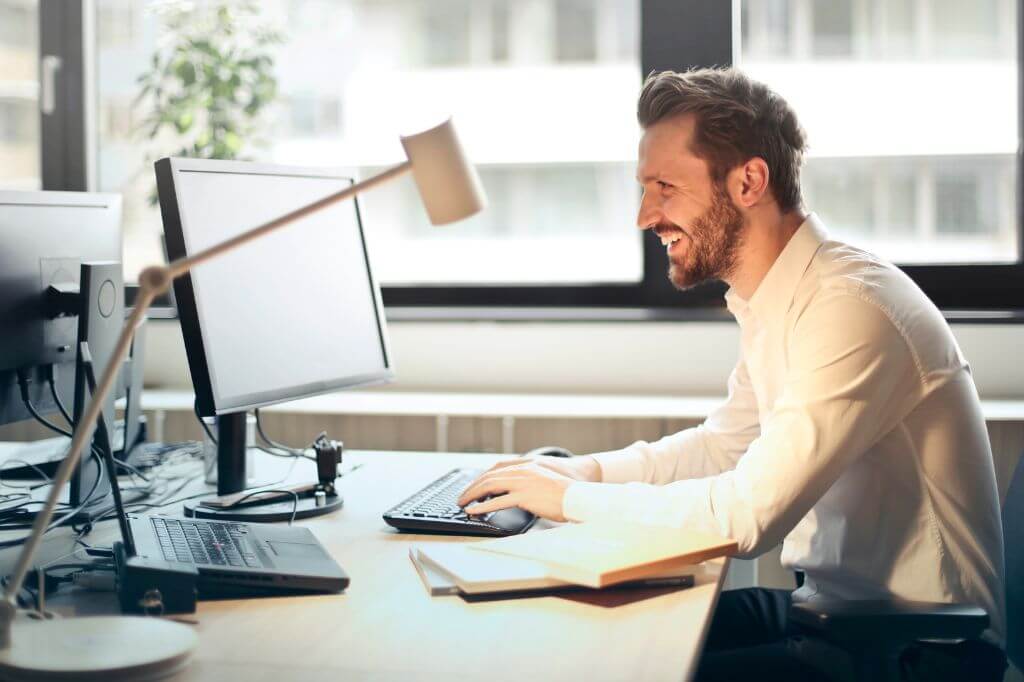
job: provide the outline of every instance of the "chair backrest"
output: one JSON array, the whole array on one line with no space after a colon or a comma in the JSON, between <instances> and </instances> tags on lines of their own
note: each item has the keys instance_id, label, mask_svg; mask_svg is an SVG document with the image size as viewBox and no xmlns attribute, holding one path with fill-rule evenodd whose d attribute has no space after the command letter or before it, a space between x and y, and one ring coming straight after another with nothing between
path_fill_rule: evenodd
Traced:
<instances>
[{"instance_id":1,"label":"chair backrest","mask_svg":"<svg viewBox=\"0 0 1024 682\"><path fill-rule=\"evenodd\" d=\"M1002 512L1005 549L1005 569L1007 632L1007 656L1019 670L1024 670L1024 455L1018 462L1006 496Z\"/></svg>"}]
</instances>

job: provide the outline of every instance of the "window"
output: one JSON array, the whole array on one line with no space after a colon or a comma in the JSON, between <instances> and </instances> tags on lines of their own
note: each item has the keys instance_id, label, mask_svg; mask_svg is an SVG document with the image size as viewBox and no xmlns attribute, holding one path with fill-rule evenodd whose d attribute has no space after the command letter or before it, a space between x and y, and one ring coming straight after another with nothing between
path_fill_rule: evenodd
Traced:
<instances>
[{"instance_id":1,"label":"window","mask_svg":"<svg viewBox=\"0 0 1024 682\"><path fill-rule=\"evenodd\" d=\"M0 0L0 63L3 67L0 71L0 188L17 189L39 189L40 183L39 84L37 70L39 48L38 43L38 15L37 0Z\"/></svg>"},{"instance_id":2,"label":"window","mask_svg":"<svg viewBox=\"0 0 1024 682\"><path fill-rule=\"evenodd\" d=\"M669 308L722 308L721 285L679 293L666 280L663 247L634 228L639 192L632 178L638 138L633 109L643 73L736 62L790 100L811 136L804 177L806 199L839 236L897 262L941 308L1020 308L1016 284L1023 276L1020 217L1019 0L744 0L734 3L699 0L314 0L151 2L95 0L95 88L98 106L94 116L71 107L54 132L43 122L44 161L65 149L92 149L93 188L124 193L128 275L160 258L160 217L153 204L152 159L182 148L208 151L195 123L220 110L171 111L154 133L147 104L135 104L152 55L224 8L245 27L210 34L236 36L236 57L261 36L280 35L281 42L266 46L265 83L224 81L220 87L239 96L238 109L257 93L253 121L242 116L243 132L215 138L221 151L241 158L298 165L349 165L363 177L402 159L398 134L421 128L452 112L491 199L490 210L473 220L441 231L430 228L408 177L361 197L387 305L470 306L483 310L518 307L628 307L641 319ZM16 185L38 185L38 133L31 134L38 91L30 41L54 42L84 21L44 17L39 39L30 32L38 0L0 0L0 49L28 60L23 76L7 68L0 76L0 175L17 168ZM49 189L86 186L78 152L66 156ZM198 73L188 58L171 70L179 80ZM196 11L174 27L168 13L188 4ZM76 139L76 121L87 121L89 140ZM23 163L7 161L28 140ZM86 78L66 71L67 83Z\"/></svg>"},{"instance_id":3,"label":"window","mask_svg":"<svg viewBox=\"0 0 1024 682\"><path fill-rule=\"evenodd\" d=\"M593 62L597 54L596 40L597 8L592 0L557 0L555 7L555 49L557 61L564 62L576 61Z\"/></svg>"},{"instance_id":4,"label":"window","mask_svg":"<svg viewBox=\"0 0 1024 682\"><path fill-rule=\"evenodd\" d=\"M523 5L511 0L293 0L260 4L259 14L238 17L252 31L278 31L283 41L269 49L278 92L259 132L241 142L240 158L304 165L351 166L362 177L403 159L397 136L438 123L447 113L454 115L469 156L478 164L492 207L481 216L443 230L430 227L409 177L372 191L360 199L365 221L372 232L376 272L385 286L568 286L612 283L637 286L643 276L642 243L633 225L637 199L633 170L637 139L634 105L641 78L635 38L617 38L598 53L598 31L626 36L638 32L638 0L544 0ZM128 276L160 256L158 213L152 203L152 160L189 142L197 125L176 136L168 124L155 137L144 128L149 113L133 103L154 51L188 38L204 20L176 23L162 3L134 3L135 12L116 12L124 0L98 0L97 8L106 19L98 24L97 77L101 122L98 141L100 189L125 193ZM195 2L196 13L215 13L224 1Z\"/></svg>"},{"instance_id":5,"label":"window","mask_svg":"<svg viewBox=\"0 0 1024 682\"><path fill-rule=\"evenodd\" d=\"M953 0L846 0L826 3L803 0L775 0L767 11L758 0L743 1L743 31L742 68L786 96L808 132L809 157L804 173L805 199L838 236L902 264L955 263L1017 263L1019 259L1016 182L1019 115L1017 102L1018 66L1014 39L1017 5L1013 0L986 0L964 3ZM758 39L764 35L786 36L786 42Z\"/></svg>"}]
</instances>

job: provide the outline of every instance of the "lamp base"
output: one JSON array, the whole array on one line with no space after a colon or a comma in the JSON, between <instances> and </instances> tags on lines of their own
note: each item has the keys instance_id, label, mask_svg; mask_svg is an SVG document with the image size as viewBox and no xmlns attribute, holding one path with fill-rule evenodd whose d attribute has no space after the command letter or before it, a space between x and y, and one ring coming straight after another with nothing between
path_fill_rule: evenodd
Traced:
<instances>
[{"instance_id":1,"label":"lamp base","mask_svg":"<svg viewBox=\"0 0 1024 682\"><path fill-rule=\"evenodd\" d=\"M45 620L32 620L19 615L11 626L11 646L0 652L0 680L23 680L144 681L161 679L181 671L186 666L198 640L192 628L175 622L156 618L119 616L88 617Z\"/></svg>"}]
</instances>

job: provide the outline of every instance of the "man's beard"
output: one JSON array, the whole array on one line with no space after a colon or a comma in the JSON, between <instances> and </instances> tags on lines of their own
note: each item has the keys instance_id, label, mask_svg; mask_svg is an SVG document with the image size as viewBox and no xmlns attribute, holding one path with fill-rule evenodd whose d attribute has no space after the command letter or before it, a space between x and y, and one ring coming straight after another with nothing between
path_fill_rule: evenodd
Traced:
<instances>
[{"instance_id":1,"label":"man's beard","mask_svg":"<svg viewBox=\"0 0 1024 682\"><path fill-rule=\"evenodd\" d=\"M673 285L680 290L685 290L711 280L727 279L735 270L743 237L743 216L733 203L724 188L716 186L711 206L689 226L690 242L679 263L669 255L670 262L668 276Z\"/></svg>"}]
</instances>

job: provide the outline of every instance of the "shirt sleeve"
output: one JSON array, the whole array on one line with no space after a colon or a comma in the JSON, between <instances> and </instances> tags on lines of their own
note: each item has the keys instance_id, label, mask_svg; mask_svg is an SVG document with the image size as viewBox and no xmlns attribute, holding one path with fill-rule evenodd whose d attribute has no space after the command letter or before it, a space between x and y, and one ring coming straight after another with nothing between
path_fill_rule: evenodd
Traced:
<instances>
[{"instance_id":1,"label":"shirt sleeve","mask_svg":"<svg viewBox=\"0 0 1024 682\"><path fill-rule=\"evenodd\" d=\"M728 381L728 397L724 403L712 411L702 424L665 437L653 443L639 441L622 450L595 454L594 458L601 467L603 483L620 483L637 481L655 484L663 484L682 479L706 477L732 469L751 443L760 433L760 426L757 402L742 354Z\"/></svg>"},{"instance_id":2,"label":"shirt sleeve","mask_svg":"<svg viewBox=\"0 0 1024 682\"><path fill-rule=\"evenodd\" d=\"M735 539L742 555L754 555L779 543L840 476L846 467L904 418L923 395L923 381L907 342L886 315L873 304L850 293L834 293L807 308L793 327L787 347L789 358L782 391L759 436L731 471L703 478L680 481L661 486L639 483L613 485L577 482L568 487L562 508L566 517L575 521L612 519L691 528Z\"/></svg>"}]
</instances>

